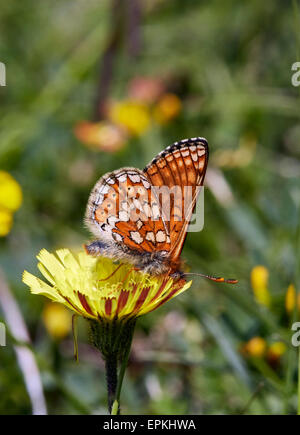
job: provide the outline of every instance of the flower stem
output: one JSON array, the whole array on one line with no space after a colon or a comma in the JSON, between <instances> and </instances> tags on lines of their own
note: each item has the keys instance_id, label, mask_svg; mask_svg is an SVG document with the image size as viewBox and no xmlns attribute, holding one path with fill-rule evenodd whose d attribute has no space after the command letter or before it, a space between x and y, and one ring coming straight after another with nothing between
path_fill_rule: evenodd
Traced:
<instances>
[{"instance_id":1,"label":"flower stem","mask_svg":"<svg viewBox=\"0 0 300 435\"><path fill-rule=\"evenodd\" d=\"M120 414L120 406L119 408L120 400L120 396L124 377L128 362L134 331L134 330L136 322L135 320L130 324L128 324L127 335L128 333L127 338L123 356L121 362L121 367L119 372L118 381L115 399L117 403L117 414Z\"/></svg>"},{"instance_id":2,"label":"flower stem","mask_svg":"<svg viewBox=\"0 0 300 435\"><path fill-rule=\"evenodd\" d=\"M108 402L108 409L109 413L111 413L113 404L115 399L117 386L118 382L117 371L117 354L113 354L108 357L107 357L105 361L106 377L107 384Z\"/></svg>"},{"instance_id":3,"label":"flower stem","mask_svg":"<svg viewBox=\"0 0 300 435\"><path fill-rule=\"evenodd\" d=\"M125 372L127 365L135 326L136 322L136 318L131 318L120 321L116 319L109 321L101 319L98 321L90 320L90 341L101 353L105 361L105 367L107 384L108 400L108 407L109 413L116 415L121 413L119 407L121 390ZM120 371L118 377L118 363L120 363Z\"/></svg>"}]
</instances>

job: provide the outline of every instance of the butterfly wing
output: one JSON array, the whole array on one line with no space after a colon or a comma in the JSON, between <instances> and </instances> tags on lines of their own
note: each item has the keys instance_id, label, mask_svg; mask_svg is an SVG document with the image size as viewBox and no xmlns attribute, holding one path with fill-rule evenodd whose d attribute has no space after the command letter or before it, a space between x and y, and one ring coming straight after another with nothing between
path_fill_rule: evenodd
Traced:
<instances>
[{"instance_id":1,"label":"butterfly wing","mask_svg":"<svg viewBox=\"0 0 300 435\"><path fill-rule=\"evenodd\" d=\"M170 241L166 226L164 222L161 218L161 213L159 205L154 193L152 193L151 184L147 176L144 172L134 168L124 168L104 175L96 184L92 191L88 202L85 219L86 224L92 233L101 241L108 246L111 246L111 250L118 246L135 251L149 253L160 251L168 252L170 248ZM91 243L90 248L91 254L94 245Z\"/></svg>"},{"instance_id":2,"label":"butterfly wing","mask_svg":"<svg viewBox=\"0 0 300 435\"><path fill-rule=\"evenodd\" d=\"M169 259L176 264L180 256L187 233L187 229L199 194L199 189L203 184L208 161L208 146L207 142L204 138L196 137L198 138L185 139L175 143L164 150L147 165L144 171L153 186L166 186L171 193L169 202L166 207L166 196L160 195L159 201L164 221L167 222L167 231L170 236L170 242Z\"/></svg>"}]
</instances>

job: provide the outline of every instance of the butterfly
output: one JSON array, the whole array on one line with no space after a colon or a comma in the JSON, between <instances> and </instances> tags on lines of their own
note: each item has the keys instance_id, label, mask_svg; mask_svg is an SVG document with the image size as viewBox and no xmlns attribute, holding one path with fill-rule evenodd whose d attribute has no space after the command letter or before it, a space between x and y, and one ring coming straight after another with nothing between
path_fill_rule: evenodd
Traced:
<instances>
[{"instance_id":1,"label":"butterfly","mask_svg":"<svg viewBox=\"0 0 300 435\"><path fill-rule=\"evenodd\" d=\"M208 162L209 150L207 140L201 137L189 138L174 143L161 152L142 170L130 167L126 167L106 174L98 180L89 197L85 217L85 224L97 240L85 245L86 252L94 256L101 255L130 263L138 269L152 275L168 274L175 278L182 278L185 274L180 270L181 262L180 257L198 196L203 185ZM215 280L224 282L224 278L215 278L199 274Z\"/></svg>"}]
</instances>

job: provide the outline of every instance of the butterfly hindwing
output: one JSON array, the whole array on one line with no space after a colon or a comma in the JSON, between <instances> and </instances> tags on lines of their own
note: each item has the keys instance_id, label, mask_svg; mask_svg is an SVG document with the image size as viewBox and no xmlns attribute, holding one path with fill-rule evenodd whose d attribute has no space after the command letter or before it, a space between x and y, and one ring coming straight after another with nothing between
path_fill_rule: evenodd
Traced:
<instances>
[{"instance_id":1,"label":"butterfly hindwing","mask_svg":"<svg viewBox=\"0 0 300 435\"><path fill-rule=\"evenodd\" d=\"M90 196L87 209L85 221L88 227L97 238L108 243L118 243L123 244L128 248L134 250L148 252L152 252L161 250L168 251L170 246L169 238L164 225L161 221L161 213L159 205L152 192L151 185L146 175L140 170L133 168L124 168L104 175L96 184Z\"/></svg>"}]
</instances>

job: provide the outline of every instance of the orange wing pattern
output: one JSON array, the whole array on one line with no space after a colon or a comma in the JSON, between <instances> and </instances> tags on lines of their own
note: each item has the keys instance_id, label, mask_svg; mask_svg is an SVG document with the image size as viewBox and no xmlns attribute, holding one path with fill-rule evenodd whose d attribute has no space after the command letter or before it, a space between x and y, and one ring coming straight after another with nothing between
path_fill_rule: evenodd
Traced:
<instances>
[{"instance_id":1,"label":"orange wing pattern","mask_svg":"<svg viewBox=\"0 0 300 435\"><path fill-rule=\"evenodd\" d=\"M199 187L203 185L205 175L208 161L208 146L207 142L204 138L196 137L198 138L187 139L177 142L167 148L156 157L152 161L144 170L150 180L152 185L157 187L162 186L166 186L172 194L169 195L170 201L167 205L170 209L166 210L165 198L163 192L159 197L159 202L163 217L167 224L167 229L170 236L170 248L169 257L172 261L176 262L179 258L187 234L187 230L198 195L199 191Z\"/></svg>"},{"instance_id":2,"label":"orange wing pattern","mask_svg":"<svg viewBox=\"0 0 300 435\"><path fill-rule=\"evenodd\" d=\"M152 191L150 182L148 178L143 172L133 168L124 168L108 174L101 178L96 185L90 197L86 215L86 223L95 235L102 240L108 242L112 241L126 245L129 248L136 251L148 252L163 251L168 252L170 248L170 239L165 224L161 218L161 213L159 204Z\"/></svg>"}]
</instances>

